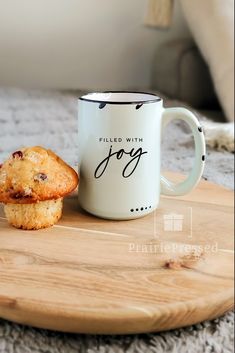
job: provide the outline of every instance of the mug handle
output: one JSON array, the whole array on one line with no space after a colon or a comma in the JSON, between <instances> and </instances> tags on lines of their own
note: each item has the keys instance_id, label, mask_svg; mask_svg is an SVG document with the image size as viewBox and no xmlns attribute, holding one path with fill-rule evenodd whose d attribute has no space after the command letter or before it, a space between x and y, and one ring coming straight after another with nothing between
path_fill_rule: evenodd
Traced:
<instances>
[{"instance_id":1,"label":"mug handle","mask_svg":"<svg viewBox=\"0 0 235 353\"><path fill-rule=\"evenodd\" d=\"M191 191L199 182L203 172L204 168L205 154L206 152L204 135L201 127L198 120L192 112L184 108L167 108L163 110L162 119L162 130L173 120L177 119L185 121L191 129L193 134L195 145L195 160L194 165L190 173L186 179L182 182L176 184L172 182L165 177L161 175L161 192L163 195L174 196L178 196L183 195Z\"/></svg>"}]
</instances>

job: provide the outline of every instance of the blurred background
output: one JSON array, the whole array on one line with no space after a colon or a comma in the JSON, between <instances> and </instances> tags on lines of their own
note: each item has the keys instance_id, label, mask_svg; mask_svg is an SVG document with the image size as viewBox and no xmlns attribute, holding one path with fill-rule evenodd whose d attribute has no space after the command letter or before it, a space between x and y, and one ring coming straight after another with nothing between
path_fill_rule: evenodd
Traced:
<instances>
[{"instance_id":1,"label":"blurred background","mask_svg":"<svg viewBox=\"0 0 235 353\"><path fill-rule=\"evenodd\" d=\"M58 0L23 0L19 1L11 0L5 1L1 0L0 23L0 85L21 85L47 88L86 89L90 90L111 88L115 89L146 88L150 86L153 61L155 53L161 44L175 38L189 38L190 34L178 1L175 2L174 14L171 27L167 29L159 30L153 27L146 27L145 22L149 2L145 0Z\"/></svg>"},{"instance_id":2,"label":"blurred background","mask_svg":"<svg viewBox=\"0 0 235 353\"><path fill-rule=\"evenodd\" d=\"M206 0L191 1L183 0L75 0L7 0L0 0L0 87L10 86L49 89L66 89L83 91L117 89L154 90L173 99L177 99L187 103L196 108L215 110L219 108L217 95L228 120L233 120L233 106L231 99L233 92L233 80L234 70L232 62L233 58L233 14L234 0Z\"/></svg>"},{"instance_id":3,"label":"blurred background","mask_svg":"<svg viewBox=\"0 0 235 353\"><path fill-rule=\"evenodd\" d=\"M233 24L234 19L232 15L234 4L233 0L227 0L226 3L219 0L196 1L178 0L85 0L20 0L0 0L0 86L28 87L48 89L68 89L84 91L116 89L155 90L168 97L180 100L200 109L218 109L218 96L227 118L233 121L233 107L231 101L233 90Z\"/></svg>"}]
</instances>

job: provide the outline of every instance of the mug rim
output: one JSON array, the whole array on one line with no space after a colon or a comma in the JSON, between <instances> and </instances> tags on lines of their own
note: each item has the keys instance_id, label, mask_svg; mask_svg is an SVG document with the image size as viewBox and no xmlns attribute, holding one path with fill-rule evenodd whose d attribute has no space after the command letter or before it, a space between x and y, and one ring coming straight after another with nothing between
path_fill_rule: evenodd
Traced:
<instances>
[{"instance_id":1,"label":"mug rim","mask_svg":"<svg viewBox=\"0 0 235 353\"><path fill-rule=\"evenodd\" d=\"M139 91L115 90L111 90L113 91L102 91L90 92L85 94L78 98L78 100L86 101L87 102L109 104L119 104L123 105L130 104L143 104L154 103L162 101L162 98L157 95L154 93ZM152 99L147 100L129 101L111 101L105 100L91 99L85 98L88 96L94 94L101 94L104 93L122 93L141 94L155 97Z\"/></svg>"}]
</instances>

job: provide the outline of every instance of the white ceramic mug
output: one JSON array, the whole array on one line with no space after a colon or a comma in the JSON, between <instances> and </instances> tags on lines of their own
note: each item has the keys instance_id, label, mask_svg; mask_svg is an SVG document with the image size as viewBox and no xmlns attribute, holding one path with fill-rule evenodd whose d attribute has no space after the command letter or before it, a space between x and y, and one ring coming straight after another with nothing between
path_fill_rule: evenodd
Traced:
<instances>
[{"instance_id":1,"label":"white ceramic mug","mask_svg":"<svg viewBox=\"0 0 235 353\"><path fill-rule=\"evenodd\" d=\"M203 172L205 156L205 142L201 126L193 113L184 108L164 108L162 99L153 94L147 93L114 91L116 92L90 93L79 98L78 111L78 142L80 183L79 188L79 200L81 207L90 213L103 218L121 220L137 218L146 215L158 207L160 194L175 196L188 193L199 181ZM195 161L191 172L185 181L175 184L163 177L160 172L161 158L161 141L162 129L173 119L180 119L186 122L192 130L195 143Z\"/></svg>"}]
</instances>

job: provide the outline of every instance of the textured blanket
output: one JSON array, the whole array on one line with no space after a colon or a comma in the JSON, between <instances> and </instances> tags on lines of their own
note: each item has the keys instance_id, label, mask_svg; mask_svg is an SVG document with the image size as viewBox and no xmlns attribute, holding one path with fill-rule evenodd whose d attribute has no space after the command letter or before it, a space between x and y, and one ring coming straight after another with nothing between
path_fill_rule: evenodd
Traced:
<instances>
[{"instance_id":1,"label":"textured blanket","mask_svg":"<svg viewBox=\"0 0 235 353\"><path fill-rule=\"evenodd\" d=\"M46 353L79 352L119 353L123 352L132 353L163 353L171 352L188 353L233 352L233 324L234 318L233 313L229 312L221 318L189 327L163 333L121 336L100 336L67 334L30 328L0 320L0 353L26 353L35 352ZM77 161L77 126L76 122L77 108L77 95L73 93L48 92L32 91L28 92L16 89L0 89L0 163L11 152L18 149L22 146L35 145L39 144L52 149L73 166ZM163 142L163 160L162 165L163 169L187 173L190 169L193 159L193 145L192 138L186 126L176 122L167 128ZM206 168L204 174L204 178L229 188L233 187L233 154L226 152L220 152L208 148Z\"/></svg>"}]
</instances>

